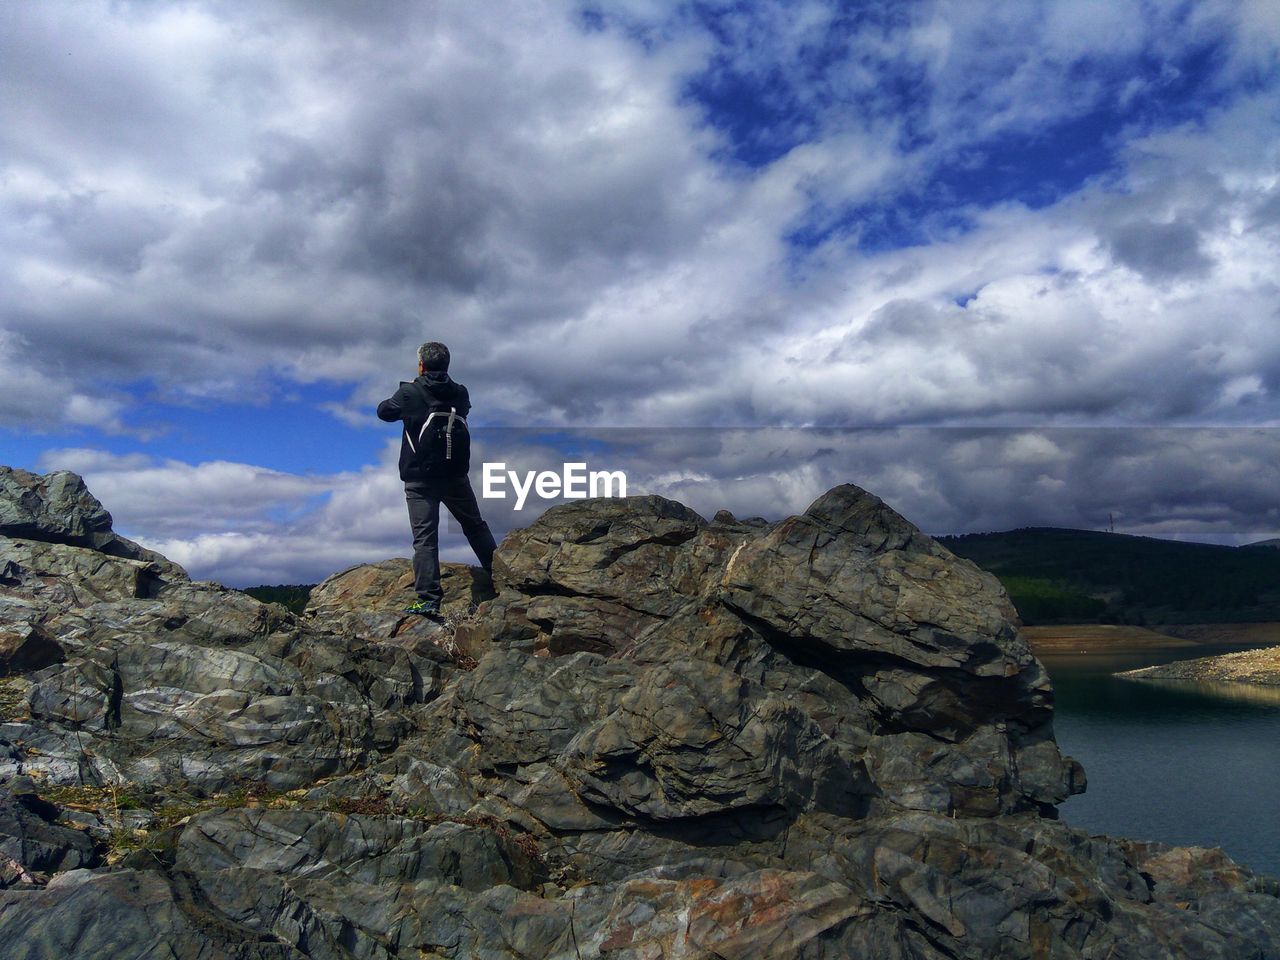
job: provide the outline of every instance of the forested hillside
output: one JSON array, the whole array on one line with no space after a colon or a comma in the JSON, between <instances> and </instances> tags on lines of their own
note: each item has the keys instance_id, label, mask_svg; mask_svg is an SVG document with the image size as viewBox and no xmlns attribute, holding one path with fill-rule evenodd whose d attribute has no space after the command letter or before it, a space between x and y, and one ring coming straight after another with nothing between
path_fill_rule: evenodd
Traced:
<instances>
[{"instance_id":1,"label":"forested hillside","mask_svg":"<svg viewBox=\"0 0 1280 960\"><path fill-rule=\"evenodd\" d=\"M1054 528L1024 528L1011 531L938 538L947 548L999 576L1026 624L1077 622L1130 623L1143 624L1280 620L1280 551L1251 546L1237 547L1190 543L1110 533Z\"/></svg>"}]
</instances>

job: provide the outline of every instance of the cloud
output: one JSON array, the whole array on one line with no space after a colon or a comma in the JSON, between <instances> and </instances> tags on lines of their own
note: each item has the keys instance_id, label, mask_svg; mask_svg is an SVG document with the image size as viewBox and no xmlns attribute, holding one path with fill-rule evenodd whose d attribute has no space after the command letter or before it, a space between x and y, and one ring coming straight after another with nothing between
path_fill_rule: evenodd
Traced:
<instances>
[{"instance_id":1,"label":"cloud","mask_svg":"<svg viewBox=\"0 0 1280 960\"><path fill-rule=\"evenodd\" d=\"M1143 138L1131 146L1122 178L1094 184L1059 202L1039 209L1011 203L975 212L970 230L926 245L850 260L838 240L818 256L844 272L811 286L812 306L778 336L773 354L797 358L794 366L769 368L758 393L774 397L782 416L808 423L890 424L895 422L1148 423L1274 422L1280 413L1272 375L1280 348L1275 322L1275 285L1265 264L1280 256L1275 234L1260 225L1277 189L1273 172L1259 164L1249 132L1260 105L1252 96L1212 114L1203 128Z\"/></svg>"},{"instance_id":2,"label":"cloud","mask_svg":"<svg viewBox=\"0 0 1280 960\"><path fill-rule=\"evenodd\" d=\"M840 478L865 477L938 531L1039 516L1088 522L1097 485L1083 440L992 439L968 460L956 434L898 431L923 426L1037 430L1075 426L1275 425L1280 419L1280 328L1276 323L1280 188L1275 175L1280 29L1271 5L1253 0L1174 4L934 2L855 9L829 2L670 5L622 1L594 8L548 1L493 11L474 4L17 4L0 9L0 77L12 93L0 110L0 426L73 436L45 460L82 467L128 529L176 551L210 576L315 578L334 565L406 549L402 497L386 456L324 464L315 475L171 453L160 404L219 413L250 402L266 409L313 383L323 412L357 426L411 365L422 339L445 339L476 403L475 425L517 428L491 442L514 463L563 458L558 439L532 427L662 428L626 460L649 489L694 497L700 510L795 511ZM1228 519L1193 514L1170 491L1168 523L1206 531L1266 524L1249 488L1232 479ZM756 448L762 433L696 432L700 428L871 428L853 448L806 429L798 446ZM495 503L494 525L528 522ZM1016 504L1049 500L1061 511L1022 511ZM113 460L143 445L146 461ZM1158 529L1157 511L1130 511Z\"/></svg>"},{"instance_id":3,"label":"cloud","mask_svg":"<svg viewBox=\"0 0 1280 960\"><path fill-rule=\"evenodd\" d=\"M185 565L194 576L240 586L269 582L314 582L352 564L412 553L404 490L397 473L398 439L384 444L376 465L339 473L303 475L238 462L214 461L193 464L139 453L122 455L84 447L48 450L35 466L42 471L65 469L79 473L113 516L115 530ZM481 458L504 462L520 473L550 469L559 472L566 455L562 437L519 430L477 431L473 466L478 480ZM549 503L533 502L523 511L514 510L514 498L482 501L484 516L497 536L534 520ZM441 554L446 561L475 562L457 523L442 509Z\"/></svg>"},{"instance_id":4,"label":"cloud","mask_svg":"<svg viewBox=\"0 0 1280 960\"><path fill-rule=\"evenodd\" d=\"M34 424L60 424L91 427L109 435L129 435L146 438L148 431L126 427L121 418L127 406L123 397L101 392L92 395L83 391L81 385L63 381L32 368L26 359L24 338L0 328L0 426L19 427Z\"/></svg>"},{"instance_id":5,"label":"cloud","mask_svg":"<svg viewBox=\"0 0 1280 960\"><path fill-rule=\"evenodd\" d=\"M234 462L187 463L158 459L145 454L117 455L89 449L70 448L48 451L39 464L41 470L70 469L84 476L89 487L113 515L115 529L186 566L193 575L240 586L269 582L314 582L350 564L407 554L408 534L407 515L389 447L379 467L337 474L305 476Z\"/></svg>"},{"instance_id":6,"label":"cloud","mask_svg":"<svg viewBox=\"0 0 1280 960\"><path fill-rule=\"evenodd\" d=\"M622 428L547 432L492 428L477 434L472 476L479 496L482 461L503 462L510 471L561 473L565 461L585 462L590 470L624 470L629 495L657 494L684 502L708 518L724 507L741 517L760 515L774 521L799 511L836 484L853 483L871 491L927 532L938 534L1042 526L1102 529L1112 514L1120 532L1231 543L1251 542L1280 532L1271 474L1280 452L1280 431L1255 428L978 428L810 429ZM302 476L232 463L189 464L74 449L50 452L41 467L77 469L114 516L118 530L186 565L194 575L240 586L266 582L314 582L354 563L411 554L403 490L394 471L395 444L387 444L378 466L327 476ZM482 513L499 539L513 528L526 526L559 500L532 497L520 512L509 489L505 499L480 499ZM457 526L442 512L442 556L448 561L475 562Z\"/></svg>"},{"instance_id":7,"label":"cloud","mask_svg":"<svg viewBox=\"0 0 1280 960\"><path fill-rule=\"evenodd\" d=\"M1136 221L1117 226L1109 238L1109 245L1115 260L1138 271L1151 281L1188 275L1204 275L1212 269L1213 262L1202 249L1199 230L1192 224L1185 222L1162 223L1147 221Z\"/></svg>"},{"instance_id":8,"label":"cloud","mask_svg":"<svg viewBox=\"0 0 1280 960\"><path fill-rule=\"evenodd\" d=\"M522 418L528 405L555 419L600 410L588 397L619 383L645 387L645 366L693 344L685 335L690 308L732 317L745 294L704 271L718 261L752 265L764 287L780 240L742 230L778 201L724 175L708 157L714 144L676 90L681 48L654 59L622 37L579 31L563 7L522 8L498 18L462 4L416 15L383 9L336 25L334 12L306 6L271 10L195 5L178 9L32 7L10 13L26 55L6 66L39 90L12 116L8 173L0 199L13 229L0 240L14 255L0 281L12 294L4 324L22 338L25 361L51 381L66 377L57 359L73 350L92 355L98 377L108 383L155 382L162 393L215 401L275 395L274 373L302 382L325 379L356 385L353 405L366 403L378 376L407 365L414 345L428 335L444 336L507 406L494 414ZM99 67L109 91L84 104L79 71ZM66 34L75 70L54 59ZM642 316L644 332L625 333Z\"/></svg>"},{"instance_id":9,"label":"cloud","mask_svg":"<svg viewBox=\"0 0 1280 960\"><path fill-rule=\"evenodd\" d=\"M1206 43L1241 47L1261 9L1211 5L1196 14L1065 3L933 5L850 18L830 4L732 6L668 20L642 4L604 10L604 29L585 29L570 7L549 3L492 16L470 5L345 11L327 5L21 6L6 13L16 52L3 69L25 94L6 105L3 248L4 328L25 372L6 411L11 423L39 428L87 422L83 409L40 399L74 391L69 356L92 356L103 428L123 431L140 408L124 387L145 382L171 400L270 402L295 381L349 384L349 402L328 409L349 421L361 418L426 335L447 338L491 423L768 422L777 385L784 409L809 421L912 422L950 416L1168 415L1179 403L1145 403L1090 379L1062 383L1036 404L996 366L1002 356L1061 356L1069 366L1093 362L1095 326L1130 322L1106 315L1119 281L1078 252L1093 243L1141 278L1125 292L1139 317L1170 280L1201 282L1203 299L1265 297L1263 280L1217 287L1215 269L1262 235L1239 236L1210 206L1266 217L1265 163L1230 175L1266 138L1240 139L1274 97L1220 96L1199 128L1136 124L1111 184L1088 186L1044 210L1007 205L963 210L969 233L946 226L965 197L946 198L919 222L938 235L916 250L870 257L858 248L859 224L840 225L851 204L891 202L977 154L1110 102L1134 59L1162 53L1172 63ZM847 372L821 363L757 382L762 356L799 357L861 329L887 347L874 372L903 387L873 402L854 402L832 385ZM927 333L886 335L895 300L950 319L941 339L980 327L979 346L945 360ZM745 130L791 146L758 166L727 162L727 151ZM779 86L776 118L716 101L716 93L758 93L766 83ZM1037 316L1047 296L1052 314L1082 309L1077 338L1048 334ZM803 224L834 230L816 249L796 251L789 234ZM1191 405L1208 410L1224 396L1219 381L1193 386ZM1182 345L1176 336L1155 339L1145 367ZM881 392L855 368L849 383L859 398ZM1072 271L1052 294L1039 289L1045 271ZM956 314L949 300L967 289L984 293ZM1142 82L1153 89L1173 82L1167 70ZM861 288L843 300L830 296L836 284ZM1043 369L1010 376L1038 383Z\"/></svg>"},{"instance_id":10,"label":"cloud","mask_svg":"<svg viewBox=\"0 0 1280 960\"><path fill-rule=\"evenodd\" d=\"M343 476L301 476L242 463L215 461L195 465L169 459L161 460L145 454L115 455L93 449L71 448L48 451L37 464L41 470L66 469L84 476L95 494L132 529L145 531L149 537L196 528L223 530L251 529L270 523L270 517L305 509L309 499L328 495L337 486L350 481Z\"/></svg>"}]
</instances>

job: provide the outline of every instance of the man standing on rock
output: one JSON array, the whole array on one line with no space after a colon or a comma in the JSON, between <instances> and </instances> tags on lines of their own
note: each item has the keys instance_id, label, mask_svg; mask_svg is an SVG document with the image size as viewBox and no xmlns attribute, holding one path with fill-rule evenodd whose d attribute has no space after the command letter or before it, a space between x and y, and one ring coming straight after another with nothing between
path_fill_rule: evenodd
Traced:
<instances>
[{"instance_id":1,"label":"man standing on rock","mask_svg":"<svg viewBox=\"0 0 1280 960\"><path fill-rule=\"evenodd\" d=\"M386 422L403 421L399 462L400 477L404 481L414 545L414 585L418 600L405 611L439 618L442 598L438 554L439 505L443 503L458 522L487 575L491 572L495 540L481 514L468 476L470 441L465 418L471 408L467 388L448 377L450 354L445 344L429 341L418 348L418 378L401 384L394 395L378 404L377 417Z\"/></svg>"}]
</instances>

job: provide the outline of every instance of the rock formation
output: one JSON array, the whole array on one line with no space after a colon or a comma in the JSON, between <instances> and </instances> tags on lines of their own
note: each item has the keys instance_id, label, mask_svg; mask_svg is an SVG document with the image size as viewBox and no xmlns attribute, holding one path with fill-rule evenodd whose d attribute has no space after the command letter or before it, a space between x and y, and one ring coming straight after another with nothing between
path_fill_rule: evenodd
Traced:
<instances>
[{"instance_id":1,"label":"rock formation","mask_svg":"<svg viewBox=\"0 0 1280 960\"><path fill-rule=\"evenodd\" d=\"M554 508L499 546L492 594L462 566L446 568L446 627L400 614L409 579L405 560L347 569L316 589L305 617L205 582L111 533L109 517L74 475L0 474L0 785L0 939L5 957L468 958L1125 958L1280 957L1280 885L1234 864L1218 851L1091 837L1056 820L1055 804L1084 786L1083 771L1059 752L1052 733L1052 689L997 581L934 543L870 493L837 486L799 515L772 525L719 513L711 522L659 496L580 501Z\"/></svg>"}]
</instances>

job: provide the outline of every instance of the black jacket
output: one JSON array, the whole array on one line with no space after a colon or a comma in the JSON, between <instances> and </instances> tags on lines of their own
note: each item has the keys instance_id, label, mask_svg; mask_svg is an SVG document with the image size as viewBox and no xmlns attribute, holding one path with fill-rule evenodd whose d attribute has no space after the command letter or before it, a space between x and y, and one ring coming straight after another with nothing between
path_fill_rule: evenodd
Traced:
<instances>
[{"instance_id":1,"label":"black jacket","mask_svg":"<svg viewBox=\"0 0 1280 960\"><path fill-rule=\"evenodd\" d=\"M430 371L409 382L402 382L394 395L378 404L377 417L386 422L402 421L404 425L401 435L399 470L403 482L417 482L441 476L465 474L469 466L469 440L466 445L465 454L449 465L435 464L416 450L414 439L422 437L422 430L429 414L439 411L448 413L452 407L458 417L466 417L471 407L468 392L465 386L452 380L447 373Z\"/></svg>"}]
</instances>

